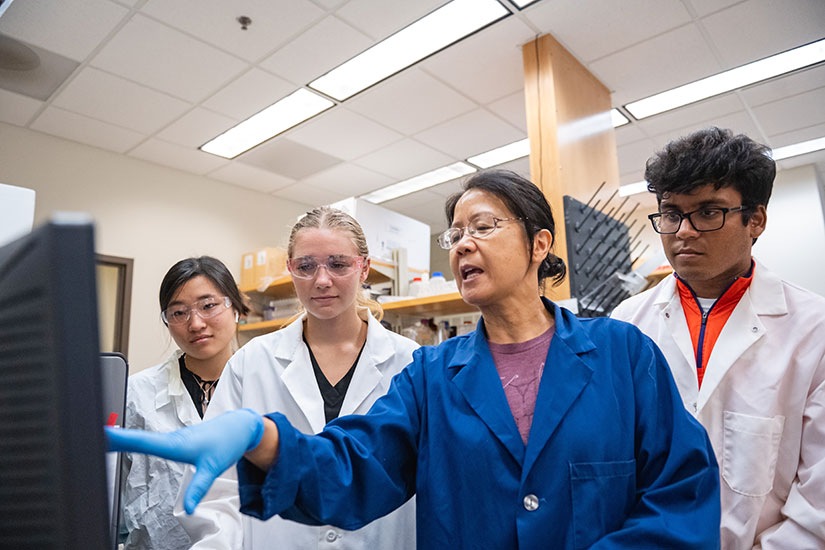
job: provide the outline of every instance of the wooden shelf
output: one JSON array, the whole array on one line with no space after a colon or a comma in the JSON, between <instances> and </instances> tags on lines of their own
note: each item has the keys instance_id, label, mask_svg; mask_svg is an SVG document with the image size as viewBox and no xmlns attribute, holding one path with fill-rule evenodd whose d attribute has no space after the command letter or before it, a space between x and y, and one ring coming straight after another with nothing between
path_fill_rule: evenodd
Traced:
<instances>
[{"instance_id":1,"label":"wooden shelf","mask_svg":"<svg viewBox=\"0 0 825 550\"><path fill-rule=\"evenodd\" d=\"M274 280L263 292L259 291L257 287L244 287L239 290L244 293L264 294L274 299L288 298L294 296L294 290L291 275L286 274ZM378 264L371 267L367 280L369 284L378 284L387 282L391 280L389 276L384 273L385 268L392 266L372 260L371 264Z\"/></svg>"},{"instance_id":2,"label":"wooden shelf","mask_svg":"<svg viewBox=\"0 0 825 550\"><path fill-rule=\"evenodd\" d=\"M425 317L470 313L478 312L477 308L466 303L458 292L453 293L416 298L389 302L381 304L385 312L400 315L410 315L419 314Z\"/></svg>"}]
</instances>

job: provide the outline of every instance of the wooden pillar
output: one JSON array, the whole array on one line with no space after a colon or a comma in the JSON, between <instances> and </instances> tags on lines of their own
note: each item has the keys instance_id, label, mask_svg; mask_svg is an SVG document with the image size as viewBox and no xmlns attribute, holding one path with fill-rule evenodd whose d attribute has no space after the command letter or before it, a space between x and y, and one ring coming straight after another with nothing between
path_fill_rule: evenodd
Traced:
<instances>
[{"instance_id":1,"label":"wooden pillar","mask_svg":"<svg viewBox=\"0 0 825 550\"><path fill-rule=\"evenodd\" d=\"M587 201L603 181L607 182L603 191L610 193L619 185L618 166L614 133L611 117L610 91L550 35L544 35L522 47L523 53L528 136L530 140L530 168L532 181L542 189L553 211L556 227L554 253L568 263L563 204L563 195L570 195L583 202ZM546 290L550 299L565 299L570 297L570 286L566 278L563 284Z\"/></svg>"}]
</instances>

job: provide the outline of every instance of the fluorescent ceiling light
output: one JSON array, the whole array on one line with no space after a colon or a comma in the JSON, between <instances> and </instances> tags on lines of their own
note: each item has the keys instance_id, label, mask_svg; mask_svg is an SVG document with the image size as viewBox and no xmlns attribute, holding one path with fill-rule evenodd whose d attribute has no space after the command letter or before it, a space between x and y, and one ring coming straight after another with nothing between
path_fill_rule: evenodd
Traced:
<instances>
[{"instance_id":1,"label":"fluorescent ceiling light","mask_svg":"<svg viewBox=\"0 0 825 550\"><path fill-rule=\"evenodd\" d=\"M530 146L529 137L525 139L506 145L500 147L478 155L468 158L467 161L483 169L502 164L523 157L528 156L530 152Z\"/></svg>"},{"instance_id":2,"label":"fluorescent ceiling light","mask_svg":"<svg viewBox=\"0 0 825 550\"><path fill-rule=\"evenodd\" d=\"M771 156L776 161L785 159L790 157L797 156L820 150L825 149L825 137L822 137L814 139L774 149L773 150Z\"/></svg>"},{"instance_id":3,"label":"fluorescent ceiling light","mask_svg":"<svg viewBox=\"0 0 825 550\"><path fill-rule=\"evenodd\" d=\"M520 9L522 9L538 1L539 0L512 0L510 1Z\"/></svg>"},{"instance_id":4,"label":"fluorescent ceiling light","mask_svg":"<svg viewBox=\"0 0 825 550\"><path fill-rule=\"evenodd\" d=\"M626 124L630 122L628 118L616 108L613 108L611 111L612 124L614 128L619 127Z\"/></svg>"},{"instance_id":5,"label":"fluorescent ceiling light","mask_svg":"<svg viewBox=\"0 0 825 550\"><path fill-rule=\"evenodd\" d=\"M618 196L623 197L648 191L648 181L641 181L625 185L619 186L618 191Z\"/></svg>"},{"instance_id":6,"label":"fluorescent ceiling light","mask_svg":"<svg viewBox=\"0 0 825 550\"><path fill-rule=\"evenodd\" d=\"M626 105L625 108L638 120L698 101L811 65L825 61L825 38L816 42L735 68L652 96Z\"/></svg>"},{"instance_id":7,"label":"fluorescent ceiling light","mask_svg":"<svg viewBox=\"0 0 825 550\"><path fill-rule=\"evenodd\" d=\"M489 24L511 13L496 0L454 0L375 45L309 84L312 88L341 101L425 58Z\"/></svg>"},{"instance_id":8,"label":"fluorescent ceiling light","mask_svg":"<svg viewBox=\"0 0 825 550\"><path fill-rule=\"evenodd\" d=\"M386 201L443 183L470 173L476 172L476 168L463 162L458 162L389 186L359 197L376 204L379 204Z\"/></svg>"},{"instance_id":9,"label":"fluorescent ceiling light","mask_svg":"<svg viewBox=\"0 0 825 550\"><path fill-rule=\"evenodd\" d=\"M230 159L316 115L332 107L335 103L306 89L302 88L282 99L203 145L200 149L209 153Z\"/></svg>"}]
</instances>

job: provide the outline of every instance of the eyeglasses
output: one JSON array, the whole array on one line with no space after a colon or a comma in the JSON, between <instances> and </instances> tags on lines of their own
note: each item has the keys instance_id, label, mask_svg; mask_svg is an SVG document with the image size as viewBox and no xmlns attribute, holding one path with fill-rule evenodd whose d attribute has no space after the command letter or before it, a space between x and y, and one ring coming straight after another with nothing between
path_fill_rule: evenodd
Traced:
<instances>
[{"instance_id":1,"label":"eyeglasses","mask_svg":"<svg viewBox=\"0 0 825 550\"><path fill-rule=\"evenodd\" d=\"M442 249L449 250L455 246L461 239L465 232L473 238L485 238L491 234L498 228L498 224L502 222L523 220L527 218L499 218L489 215L483 215L475 218L465 227L451 227L438 236L437 243Z\"/></svg>"},{"instance_id":2,"label":"eyeglasses","mask_svg":"<svg viewBox=\"0 0 825 550\"><path fill-rule=\"evenodd\" d=\"M692 227L699 232L707 232L719 230L724 226L727 213L732 212L746 211L751 209L743 205L731 208L721 207L707 207L684 213L673 211L652 214L648 216L656 232L660 234L674 234L678 232L684 219L688 220Z\"/></svg>"},{"instance_id":3,"label":"eyeglasses","mask_svg":"<svg viewBox=\"0 0 825 550\"><path fill-rule=\"evenodd\" d=\"M362 268L366 260L365 258L360 256L331 255L324 259L324 258L313 256L305 256L289 259L287 263L289 270L293 277L300 279L311 279L315 277L320 266L325 267L329 275L333 277L340 278L345 277Z\"/></svg>"},{"instance_id":4,"label":"eyeglasses","mask_svg":"<svg viewBox=\"0 0 825 550\"><path fill-rule=\"evenodd\" d=\"M189 305L179 304L171 306L161 312L162 321L167 325L179 325L189 322L193 310L201 319L209 319L218 315L232 306L231 301L229 297L223 296L209 297L198 300Z\"/></svg>"}]
</instances>

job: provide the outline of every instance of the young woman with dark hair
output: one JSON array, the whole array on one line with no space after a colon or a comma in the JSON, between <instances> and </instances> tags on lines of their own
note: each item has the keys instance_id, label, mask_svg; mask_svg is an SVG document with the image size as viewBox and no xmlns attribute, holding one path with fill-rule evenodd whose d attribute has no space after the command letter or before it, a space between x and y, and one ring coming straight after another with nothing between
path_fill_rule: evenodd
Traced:
<instances>
[{"instance_id":1,"label":"young woman with dark hair","mask_svg":"<svg viewBox=\"0 0 825 550\"><path fill-rule=\"evenodd\" d=\"M171 267L162 280L159 293L160 317L178 348L164 363L137 373L129 378L125 427L163 432L199 423L209 403L225 365L235 349L236 320L248 312L233 278L226 266L215 258L204 256L181 260ZM143 455L128 455L125 459L125 482L123 498L123 518L128 534L125 549L182 549L191 547L190 539L173 514L173 507L184 471L182 464Z\"/></svg>"}]
</instances>

